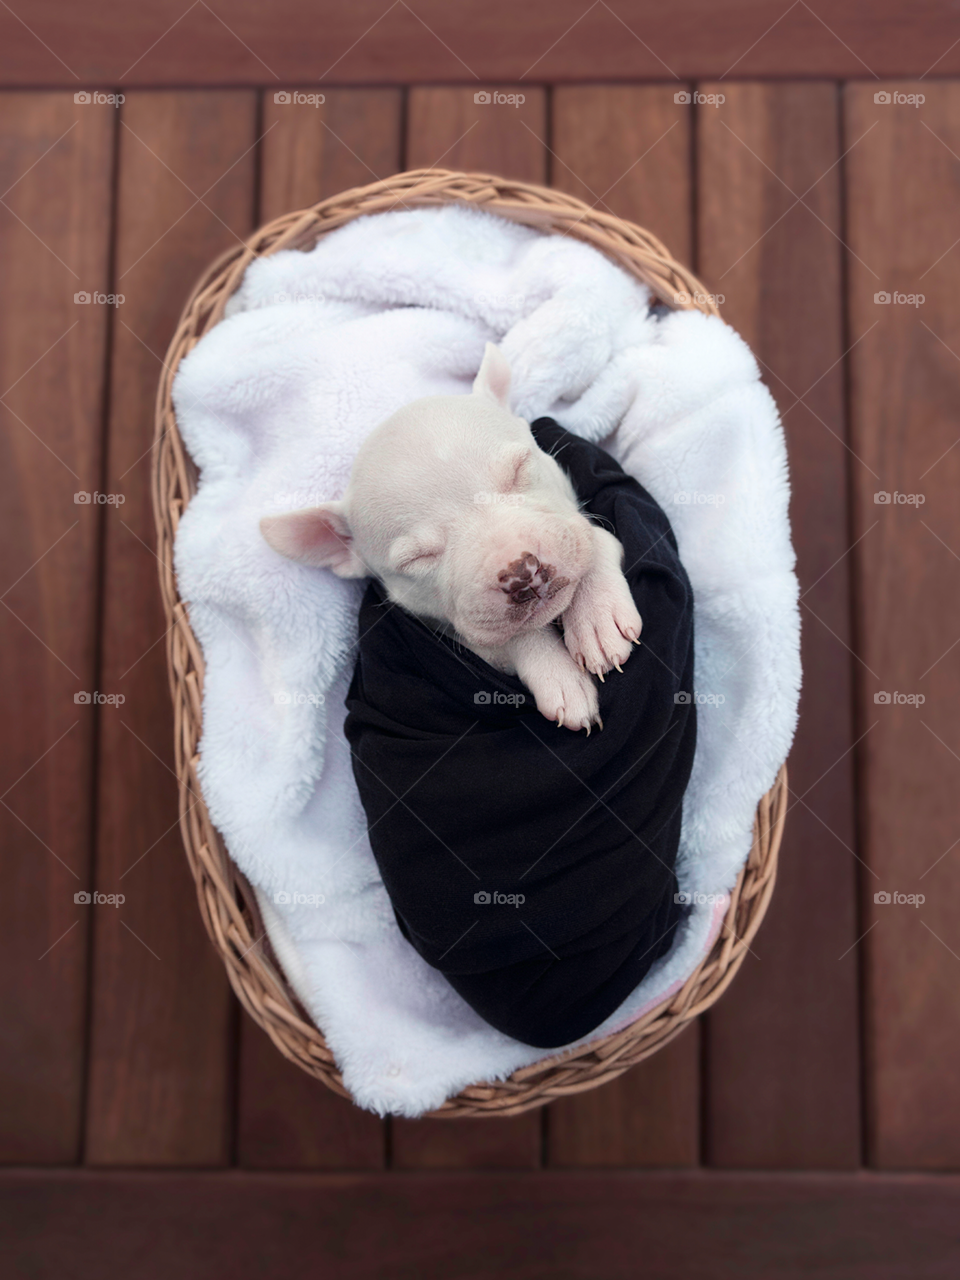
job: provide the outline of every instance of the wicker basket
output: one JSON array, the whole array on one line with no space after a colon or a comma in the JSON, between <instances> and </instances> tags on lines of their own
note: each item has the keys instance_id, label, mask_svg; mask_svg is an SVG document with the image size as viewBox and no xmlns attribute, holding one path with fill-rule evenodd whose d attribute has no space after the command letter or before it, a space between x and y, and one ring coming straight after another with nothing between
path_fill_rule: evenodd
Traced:
<instances>
[{"instance_id":1,"label":"wicker basket","mask_svg":"<svg viewBox=\"0 0 960 1280\"><path fill-rule=\"evenodd\" d=\"M455 202L479 206L546 232L572 235L597 247L646 284L666 305L717 313L703 286L648 232L560 192L485 175L423 169L342 193L309 209L278 217L214 263L197 284L184 310L168 352L157 401L152 483L162 593L168 620L168 666L173 702L181 832L196 884L203 921L243 1006L285 1056L341 1095L349 1097L327 1045L292 992L268 944L252 890L231 860L203 802L197 776L204 664L173 574L173 545L179 518L195 491L197 472L179 436L170 391L180 361L223 316L224 307L253 258L287 248L311 249L320 236L363 214ZM772 893L786 806L786 771L783 767L771 790L758 805L750 857L737 882L717 942L678 992L628 1027L576 1051L558 1055L518 1070L505 1081L469 1086L431 1115L445 1117L516 1114L564 1095L577 1093L610 1081L663 1046L720 997L736 973L763 918Z\"/></svg>"}]
</instances>

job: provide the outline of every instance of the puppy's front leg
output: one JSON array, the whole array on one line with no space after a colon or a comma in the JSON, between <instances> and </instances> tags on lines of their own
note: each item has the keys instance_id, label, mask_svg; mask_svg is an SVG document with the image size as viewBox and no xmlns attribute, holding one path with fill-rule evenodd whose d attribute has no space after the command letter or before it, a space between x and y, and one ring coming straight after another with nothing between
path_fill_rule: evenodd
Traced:
<instances>
[{"instance_id":1,"label":"puppy's front leg","mask_svg":"<svg viewBox=\"0 0 960 1280\"><path fill-rule=\"evenodd\" d=\"M593 526L595 554L593 566L580 582L570 605L563 615L564 644L575 661L601 677L614 667L619 667L630 656L633 642L639 638L642 622L622 570L623 549L619 541L604 529Z\"/></svg>"},{"instance_id":2,"label":"puppy's front leg","mask_svg":"<svg viewBox=\"0 0 960 1280\"><path fill-rule=\"evenodd\" d=\"M588 733L595 722L601 726L597 688L591 676L578 666L566 648L558 630L552 624L539 629L518 634L504 645L492 650L476 651L491 665L516 674L531 692L542 715L559 725L575 731L586 728Z\"/></svg>"}]
</instances>

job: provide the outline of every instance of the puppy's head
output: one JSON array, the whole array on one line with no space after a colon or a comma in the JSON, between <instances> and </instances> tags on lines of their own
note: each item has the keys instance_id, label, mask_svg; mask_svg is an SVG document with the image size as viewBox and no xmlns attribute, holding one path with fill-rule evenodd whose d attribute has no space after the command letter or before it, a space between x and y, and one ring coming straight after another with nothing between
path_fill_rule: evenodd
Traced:
<instances>
[{"instance_id":1,"label":"puppy's head","mask_svg":"<svg viewBox=\"0 0 960 1280\"><path fill-rule=\"evenodd\" d=\"M527 423L513 415L508 408L510 369L500 350L489 343L471 395L429 397L404 407L375 430L360 447L343 500L263 519L260 527L270 546L288 557L349 577L376 576L393 600L420 616L450 624L470 645L491 648L504 643L519 631L544 626L567 609L579 581L592 562L591 526L579 511L571 484L555 460L537 447Z\"/></svg>"}]
</instances>

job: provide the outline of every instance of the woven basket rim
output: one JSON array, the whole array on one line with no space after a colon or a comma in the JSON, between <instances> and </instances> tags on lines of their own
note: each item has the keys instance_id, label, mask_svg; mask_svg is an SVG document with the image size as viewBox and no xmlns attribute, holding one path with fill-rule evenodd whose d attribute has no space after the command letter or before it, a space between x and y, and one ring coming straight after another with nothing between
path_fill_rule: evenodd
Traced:
<instances>
[{"instance_id":1,"label":"woven basket rim","mask_svg":"<svg viewBox=\"0 0 960 1280\"><path fill-rule=\"evenodd\" d=\"M172 384L180 361L218 321L251 260L285 249L310 249L321 236L356 218L393 209L460 203L481 208L548 233L569 235L593 245L650 287L652 293L669 307L719 314L705 287L648 231L560 191L485 174L432 169L410 171L342 193L268 222L206 268L188 298L167 353L157 397L151 480L162 596L168 624L167 659L174 718L175 768L178 780L180 828L205 927L224 964L233 989L247 1012L268 1034L282 1054L342 1096L350 1098L322 1033L315 1027L287 981L267 939L254 892L231 858L209 815L199 786L197 746L202 726L203 656L178 591L173 568L173 546L179 519L196 490L197 470L179 434L172 403ZM507 1079L470 1085L427 1115L442 1118L511 1115L606 1083L663 1047L719 998L739 969L765 914L773 890L786 809L786 764L757 808L751 851L733 889L720 932L710 951L676 991L622 1030L516 1070Z\"/></svg>"}]
</instances>

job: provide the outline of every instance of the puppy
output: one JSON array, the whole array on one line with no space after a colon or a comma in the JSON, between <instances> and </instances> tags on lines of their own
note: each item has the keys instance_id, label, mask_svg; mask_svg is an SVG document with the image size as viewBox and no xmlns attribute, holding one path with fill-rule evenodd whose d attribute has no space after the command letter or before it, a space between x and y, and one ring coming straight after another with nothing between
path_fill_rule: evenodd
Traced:
<instances>
[{"instance_id":1,"label":"puppy","mask_svg":"<svg viewBox=\"0 0 960 1280\"><path fill-rule=\"evenodd\" d=\"M406 405L373 431L360 447L343 500L261 519L262 535L277 552L307 565L328 568L343 578L377 577L393 601L458 640L493 667L520 678L546 718L575 732L601 723L594 675L600 678L626 661L643 625L621 569L623 552L618 539L583 516L570 480L556 460L537 447L528 423L509 410L510 368L500 349L489 343L470 395L429 397Z\"/></svg>"}]
</instances>

